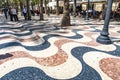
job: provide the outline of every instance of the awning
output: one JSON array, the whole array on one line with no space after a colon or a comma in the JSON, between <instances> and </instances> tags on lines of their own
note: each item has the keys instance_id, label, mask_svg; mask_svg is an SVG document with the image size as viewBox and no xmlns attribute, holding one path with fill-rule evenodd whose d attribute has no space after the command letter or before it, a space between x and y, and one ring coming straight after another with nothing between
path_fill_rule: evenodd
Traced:
<instances>
[{"instance_id":1,"label":"awning","mask_svg":"<svg viewBox=\"0 0 120 80\"><path fill-rule=\"evenodd\" d=\"M52 1L54 2L50 2L46 5L50 7L55 7L56 5L56 1ZM63 6L64 2L63 1L59 1L59 6Z\"/></svg>"},{"instance_id":2,"label":"awning","mask_svg":"<svg viewBox=\"0 0 120 80\"><path fill-rule=\"evenodd\" d=\"M89 2L98 3L106 2L108 0L89 0ZM84 3L88 2L88 0L83 0L82 3ZM113 2L120 2L120 0L113 0Z\"/></svg>"},{"instance_id":3,"label":"awning","mask_svg":"<svg viewBox=\"0 0 120 80\"><path fill-rule=\"evenodd\" d=\"M102 2L107 0L89 0L89 2ZM88 0L82 0L82 2L88 2Z\"/></svg>"}]
</instances>

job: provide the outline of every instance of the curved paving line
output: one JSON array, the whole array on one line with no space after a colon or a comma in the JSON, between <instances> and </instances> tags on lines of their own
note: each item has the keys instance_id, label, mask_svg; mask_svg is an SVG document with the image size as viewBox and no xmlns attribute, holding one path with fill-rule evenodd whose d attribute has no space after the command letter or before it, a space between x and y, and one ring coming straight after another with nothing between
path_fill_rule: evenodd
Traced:
<instances>
[{"instance_id":1,"label":"curved paving line","mask_svg":"<svg viewBox=\"0 0 120 80\"><path fill-rule=\"evenodd\" d=\"M64 43L69 42L68 40L59 40L54 43L55 45L58 49L57 53L56 53L53 55L48 57L44 57L38 58L40 57L34 57L29 54L29 53L22 51L18 51L6 53L5 55L0 55L1 58L0 63L1 64L8 61L13 59L16 58L20 58L24 57L29 58L35 61L41 65L46 66L56 66L62 64L67 61L68 57L67 53L62 50L61 48Z\"/></svg>"},{"instance_id":2,"label":"curved paving line","mask_svg":"<svg viewBox=\"0 0 120 80\"><path fill-rule=\"evenodd\" d=\"M35 25L29 25L25 24L27 25L22 25L17 27L16 25L16 27L12 27L12 24L11 27L2 27L1 25L0 29L18 29L27 28L35 26L45 26L43 24Z\"/></svg>"},{"instance_id":3,"label":"curved paving line","mask_svg":"<svg viewBox=\"0 0 120 80\"><path fill-rule=\"evenodd\" d=\"M28 25L30 26L26 25L27 26L24 25L16 27L0 27L0 29L4 29L14 31L14 29L16 29L20 30L20 32L28 30L29 32L29 29L32 30L32 28L40 29L49 28L51 28L47 26L46 28L45 25L40 24L42 25L40 25Z\"/></svg>"},{"instance_id":4,"label":"curved paving line","mask_svg":"<svg viewBox=\"0 0 120 80\"><path fill-rule=\"evenodd\" d=\"M89 27L95 30L89 30L92 32L102 32L100 31L102 30L95 28L99 26L95 25L91 25L93 26L90 25Z\"/></svg>"},{"instance_id":5,"label":"curved paving line","mask_svg":"<svg viewBox=\"0 0 120 80\"><path fill-rule=\"evenodd\" d=\"M116 50L107 52L104 52L114 56L120 57L120 46L116 45L113 46L116 46Z\"/></svg>"},{"instance_id":6,"label":"curved paving line","mask_svg":"<svg viewBox=\"0 0 120 80\"><path fill-rule=\"evenodd\" d=\"M1 33L0 34L0 35L9 34L20 37L21 36L27 36L32 34L32 32L22 33L24 34L19 34L8 32L3 32Z\"/></svg>"},{"instance_id":7,"label":"curved paving line","mask_svg":"<svg viewBox=\"0 0 120 80\"><path fill-rule=\"evenodd\" d=\"M47 30L59 30L57 28L53 27L51 27L52 29L49 29L50 27L40 26L35 27L37 26L31 26L33 27L26 27L23 29L21 30L23 31L27 31L25 30L29 31L40 30L46 29Z\"/></svg>"},{"instance_id":8,"label":"curved paving line","mask_svg":"<svg viewBox=\"0 0 120 80\"><path fill-rule=\"evenodd\" d=\"M102 80L98 72L94 69L85 63L83 59L83 55L87 52L95 50L93 51L97 51L96 50L89 47L75 47L77 48L73 48L71 51L72 55L79 60L82 64L82 70L80 74L75 77L69 80Z\"/></svg>"},{"instance_id":9,"label":"curved paving line","mask_svg":"<svg viewBox=\"0 0 120 80\"><path fill-rule=\"evenodd\" d=\"M19 28L24 28L24 30L21 31L22 32L22 31L30 31L22 34L11 33L11 32L1 32L0 35L4 35L4 34L11 34L11 35L15 35L15 36L27 36L27 35L30 35L33 34L33 31L35 31L35 30L40 30L46 28L46 27L37 27L37 28L36 27L31 28L29 27L28 28L23 26L22 27L18 27L18 28L10 28L10 29L19 29ZM69 37L66 36L62 36L62 37L70 38L70 39L79 39L79 38L82 38L83 36L77 33L77 31L79 31L79 30L76 30L76 29L72 30L73 33L77 34L75 36L69 36ZM59 30L59 28L55 27L53 29L47 29L47 30ZM9 27L8 28L9 28ZM59 36L59 35L58 36Z\"/></svg>"},{"instance_id":10,"label":"curved paving line","mask_svg":"<svg viewBox=\"0 0 120 80\"><path fill-rule=\"evenodd\" d=\"M59 34L55 35L57 34L52 34L44 36L43 38L45 41L45 42L39 45L35 46L26 46L22 44L19 42L10 42L2 44L0 44L0 49L12 46L21 46L28 50L34 51L39 50L43 50L49 47L50 45L50 43L48 41L49 38L57 36L58 38L60 36L68 38L75 39L81 38L84 37L76 32L79 30L73 30L73 32L77 35L66 37L68 36L57 35ZM11 34L17 36L26 36L32 34L32 33L34 29L30 30L30 32L23 34L16 34L8 32L6 32L0 33L0 35L3 34ZM36 30L36 29L35 28L35 30Z\"/></svg>"},{"instance_id":11,"label":"curved paving line","mask_svg":"<svg viewBox=\"0 0 120 80\"><path fill-rule=\"evenodd\" d=\"M90 31L92 32L101 32L101 30L97 29L93 30Z\"/></svg>"},{"instance_id":12,"label":"curved paving line","mask_svg":"<svg viewBox=\"0 0 120 80\"><path fill-rule=\"evenodd\" d=\"M20 68L12 71L7 74L0 79L1 80L55 80L55 79L50 77L46 74L45 74L43 70L42 72L42 70L35 67L22 67L24 68Z\"/></svg>"},{"instance_id":13,"label":"curved paving line","mask_svg":"<svg viewBox=\"0 0 120 80\"><path fill-rule=\"evenodd\" d=\"M58 34L50 34L58 37L63 37L71 39L79 39L84 37L82 35L77 33L79 30L75 29L71 31L76 34L73 36L65 36Z\"/></svg>"},{"instance_id":14,"label":"curved paving line","mask_svg":"<svg viewBox=\"0 0 120 80\"><path fill-rule=\"evenodd\" d=\"M72 36L68 36L67 38L74 39L79 39L84 37L76 32L80 31L76 29L75 29L71 31L77 35ZM65 37L67 36L62 36Z\"/></svg>"},{"instance_id":15,"label":"curved paving line","mask_svg":"<svg viewBox=\"0 0 120 80\"><path fill-rule=\"evenodd\" d=\"M83 55L88 52L93 51L97 51L106 53L111 55L119 57L118 56L120 57L120 46L115 45L117 49L113 51L105 52L107 51L98 50L93 48L87 47L82 47L82 46L74 48L71 50L72 55L79 60L82 64L82 69L81 73L74 78L70 79L71 80L102 80L98 72L94 69L85 63L83 59Z\"/></svg>"},{"instance_id":16,"label":"curved paving line","mask_svg":"<svg viewBox=\"0 0 120 80\"><path fill-rule=\"evenodd\" d=\"M8 36L0 37L0 41L1 40L13 39L18 41L25 42L37 40L38 40L42 37L40 37L37 35L36 35L32 37L26 38L22 38L10 35L11 36Z\"/></svg>"},{"instance_id":17,"label":"curved paving line","mask_svg":"<svg viewBox=\"0 0 120 80\"><path fill-rule=\"evenodd\" d=\"M119 33L120 33L120 31L116 31Z\"/></svg>"},{"instance_id":18,"label":"curved paving line","mask_svg":"<svg viewBox=\"0 0 120 80\"><path fill-rule=\"evenodd\" d=\"M22 26L14 27L0 27L0 29L20 29L25 28L23 25Z\"/></svg>"},{"instance_id":19,"label":"curved paving line","mask_svg":"<svg viewBox=\"0 0 120 80\"><path fill-rule=\"evenodd\" d=\"M22 43L16 42L10 42L2 44L0 44L0 49L13 46L19 46L23 47L28 50L35 51L39 50L43 50L49 47L50 45L50 43L48 41L49 38L53 36L49 35L46 35L48 36L44 36L43 38L45 41L45 42L39 45L35 46L27 46L20 44Z\"/></svg>"},{"instance_id":20,"label":"curved paving line","mask_svg":"<svg viewBox=\"0 0 120 80\"><path fill-rule=\"evenodd\" d=\"M43 50L49 47L50 45L50 43L48 41L49 38L54 37L51 35L46 35L48 36L44 36L43 38L45 41L45 42L39 45L35 46L27 46L23 45L19 42L10 42L2 44L0 44L0 49L13 46L19 46L23 47L28 50L35 51L39 50Z\"/></svg>"},{"instance_id":21,"label":"curved paving line","mask_svg":"<svg viewBox=\"0 0 120 80\"><path fill-rule=\"evenodd\" d=\"M33 31L41 29L44 29L46 27L40 27L31 29L27 28L29 29L25 28L25 30L23 30L20 32L25 31L30 31L22 34L18 34L9 32L1 32L0 35L9 34L17 36L27 36L33 34ZM53 30L58 30L58 28L53 28L55 29L50 29Z\"/></svg>"}]
</instances>

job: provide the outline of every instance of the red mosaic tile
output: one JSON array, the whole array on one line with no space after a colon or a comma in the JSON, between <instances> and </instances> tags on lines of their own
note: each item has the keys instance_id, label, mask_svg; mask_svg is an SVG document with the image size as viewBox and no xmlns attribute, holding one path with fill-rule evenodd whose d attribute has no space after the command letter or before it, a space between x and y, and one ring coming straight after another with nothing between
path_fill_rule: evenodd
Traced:
<instances>
[{"instance_id":1,"label":"red mosaic tile","mask_svg":"<svg viewBox=\"0 0 120 80\"><path fill-rule=\"evenodd\" d=\"M110 77L114 80L120 80L120 59L116 58L105 58L101 60L100 59L99 65L101 70Z\"/></svg>"}]
</instances>

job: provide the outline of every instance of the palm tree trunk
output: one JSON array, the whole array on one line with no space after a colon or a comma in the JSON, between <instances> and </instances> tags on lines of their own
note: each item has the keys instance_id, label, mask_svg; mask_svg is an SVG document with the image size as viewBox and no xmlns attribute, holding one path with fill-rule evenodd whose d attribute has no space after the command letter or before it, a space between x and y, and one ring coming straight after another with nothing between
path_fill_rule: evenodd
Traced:
<instances>
[{"instance_id":1,"label":"palm tree trunk","mask_svg":"<svg viewBox=\"0 0 120 80\"><path fill-rule=\"evenodd\" d=\"M34 4L33 2L29 3L31 4L31 9L34 10L34 6L33 8Z\"/></svg>"},{"instance_id":2,"label":"palm tree trunk","mask_svg":"<svg viewBox=\"0 0 120 80\"><path fill-rule=\"evenodd\" d=\"M32 20L31 19L30 9L29 0L26 0L27 10L27 11L28 20Z\"/></svg>"},{"instance_id":3,"label":"palm tree trunk","mask_svg":"<svg viewBox=\"0 0 120 80\"><path fill-rule=\"evenodd\" d=\"M59 15L59 0L56 0L56 15Z\"/></svg>"},{"instance_id":4,"label":"palm tree trunk","mask_svg":"<svg viewBox=\"0 0 120 80\"><path fill-rule=\"evenodd\" d=\"M44 20L43 11L43 0L40 0L40 20Z\"/></svg>"},{"instance_id":5,"label":"palm tree trunk","mask_svg":"<svg viewBox=\"0 0 120 80\"><path fill-rule=\"evenodd\" d=\"M18 3L17 0L14 0L14 4L17 8L18 7Z\"/></svg>"},{"instance_id":6,"label":"palm tree trunk","mask_svg":"<svg viewBox=\"0 0 120 80\"><path fill-rule=\"evenodd\" d=\"M76 0L74 0L73 10L74 12L74 17L76 17Z\"/></svg>"},{"instance_id":7,"label":"palm tree trunk","mask_svg":"<svg viewBox=\"0 0 120 80\"><path fill-rule=\"evenodd\" d=\"M23 4L21 0L19 0L19 1L19 2L21 13L22 16Z\"/></svg>"},{"instance_id":8,"label":"palm tree trunk","mask_svg":"<svg viewBox=\"0 0 120 80\"><path fill-rule=\"evenodd\" d=\"M47 13L47 2L48 1L44 0L44 9L46 15Z\"/></svg>"},{"instance_id":9,"label":"palm tree trunk","mask_svg":"<svg viewBox=\"0 0 120 80\"><path fill-rule=\"evenodd\" d=\"M64 0L64 8L63 17L61 21L61 27L64 26L70 26L70 21L69 8L69 0Z\"/></svg>"}]
</instances>

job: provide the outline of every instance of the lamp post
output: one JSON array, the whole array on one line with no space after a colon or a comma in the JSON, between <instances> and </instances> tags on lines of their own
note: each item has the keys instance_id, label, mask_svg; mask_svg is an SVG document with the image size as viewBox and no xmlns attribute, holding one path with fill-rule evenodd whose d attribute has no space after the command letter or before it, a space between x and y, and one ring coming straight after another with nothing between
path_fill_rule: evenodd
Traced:
<instances>
[{"instance_id":1,"label":"lamp post","mask_svg":"<svg viewBox=\"0 0 120 80\"><path fill-rule=\"evenodd\" d=\"M89 11L88 13L89 9L89 2L91 1L88 0L87 5L86 13L85 20L89 20Z\"/></svg>"},{"instance_id":2,"label":"lamp post","mask_svg":"<svg viewBox=\"0 0 120 80\"><path fill-rule=\"evenodd\" d=\"M108 25L109 26L110 17L112 6L113 0L108 0L107 3L107 9L104 23L104 26L101 33L100 32L100 36L97 38L97 42L101 43L102 44L111 44L112 42L109 37L108 35L109 35L108 29L109 29Z\"/></svg>"}]
</instances>

